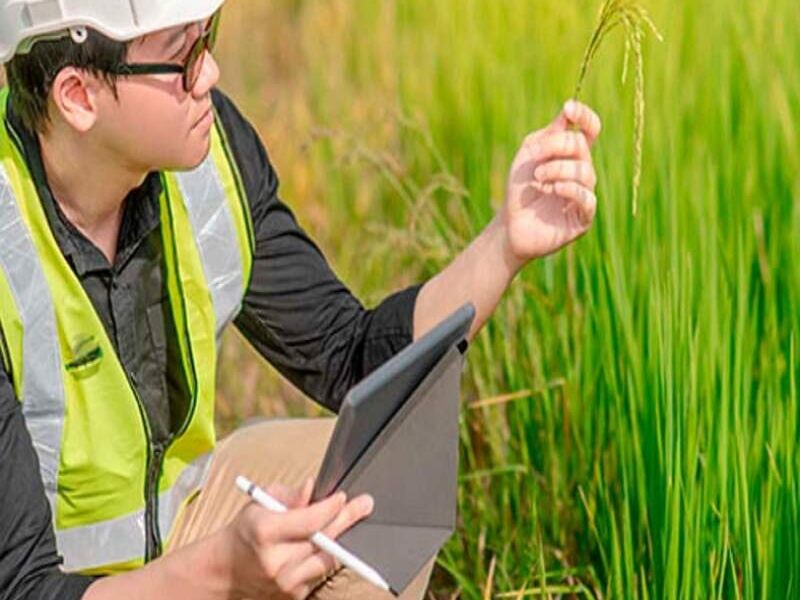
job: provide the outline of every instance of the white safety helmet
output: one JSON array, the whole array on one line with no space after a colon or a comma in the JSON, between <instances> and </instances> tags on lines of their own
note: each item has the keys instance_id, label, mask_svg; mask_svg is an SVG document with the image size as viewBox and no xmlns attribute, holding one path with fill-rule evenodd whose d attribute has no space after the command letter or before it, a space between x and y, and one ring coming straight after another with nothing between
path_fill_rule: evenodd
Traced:
<instances>
[{"instance_id":1,"label":"white safety helmet","mask_svg":"<svg viewBox=\"0 0 800 600\"><path fill-rule=\"evenodd\" d=\"M9 61L15 54L28 52L36 40L64 37L68 33L78 43L86 40L86 28L91 28L115 40L126 41L163 29L207 19L220 8L225 0L0 0L0 64Z\"/></svg>"}]
</instances>

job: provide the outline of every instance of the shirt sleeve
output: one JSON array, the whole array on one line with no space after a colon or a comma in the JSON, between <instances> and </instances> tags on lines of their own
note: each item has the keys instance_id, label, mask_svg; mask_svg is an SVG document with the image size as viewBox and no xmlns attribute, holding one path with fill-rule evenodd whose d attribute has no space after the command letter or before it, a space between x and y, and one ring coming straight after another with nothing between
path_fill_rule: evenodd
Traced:
<instances>
[{"instance_id":1,"label":"shirt sleeve","mask_svg":"<svg viewBox=\"0 0 800 600\"><path fill-rule=\"evenodd\" d=\"M420 286L414 286L391 295L373 309L367 310L334 273L320 250L298 224L291 210L278 196L279 181L258 134L225 96L215 89L213 99L239 168L252 215L255 243L252 275L236 325L258 352L307 395L333 411L337 411L346 393L352 386L413 340L413 312Z\"/></svg>"},{"instance_id":2,"label":"shirt sleeve","mask_svg":"<svg viewBox=\"0 0 800 600\"><path fill-rule=\"evenodd\" d=\"M57 553L49 506L40 477L38 461L8 374L0 363L0 491L0 584L0 600L79 600L92 582L92 578L62 573L60 569L61 560Z\"/></svg>"}]
</instances>

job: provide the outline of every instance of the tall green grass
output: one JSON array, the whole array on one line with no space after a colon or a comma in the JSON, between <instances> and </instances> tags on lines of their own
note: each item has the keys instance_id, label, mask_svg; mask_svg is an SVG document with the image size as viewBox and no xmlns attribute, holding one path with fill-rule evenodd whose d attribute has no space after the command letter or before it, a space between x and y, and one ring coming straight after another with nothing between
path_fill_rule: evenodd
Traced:
<instances>
[{"instance_id":1,"label":"tall green grass","mask_svg":"<svg viewBox=\"0 0 800 600\"><path fill-rule=\"evenodd\" d=\"M800 119L800 4L792 0L761 3L742 0L653 0L646 5L666 38L664 44L643 43L648 111L639 217L631 219L632 91L619 86L623 42L611 39L596 57L583 95L604 117L605 129L597 148L599 212L594 229L570 249L527 268L470 352L462 424L462 458L458 532L442 553L432 590L441 598L457 591L463 599L568 595L623 598L800 598L800 473L799 426L800 323ZM368 303L407 283L432 275L487 223L503 196L506 171L523 135L549 121L574 88L574 76L596 16L596 3L534 0L276 0L269 2L232 2L223 27L224 86L257 122L283 177L283 192L344 278ZM240 346L229 339L223 371L239 373ZM258 408L227 404L232 421ZM230 375L220 390L229 399L241 390ZM249 391L280 391L266 376Z\"/></svg>"}]
</instances>

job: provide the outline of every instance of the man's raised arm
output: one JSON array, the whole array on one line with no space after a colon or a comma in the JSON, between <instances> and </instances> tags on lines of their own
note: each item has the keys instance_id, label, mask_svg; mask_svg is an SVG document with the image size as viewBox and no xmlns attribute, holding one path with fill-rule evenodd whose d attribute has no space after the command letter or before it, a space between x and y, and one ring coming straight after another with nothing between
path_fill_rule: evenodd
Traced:
<instances>
[{"instance_id":1,"label":"man's raised arm","mask_svg":"<svg viewBox=\"0 0 800 600\"><path fill-rule=\"evenodd\" d=\"M509 174L505 202L495 217L482 233L441 272L425 284L418 296L414 311L414 339L419 338L464 303L472 302L476 309L476 318L470 332L470 340L474 337L495 310L502 296L520 270L530 261L553 253L580 237L589 229L594 219L597 202L594 191L597 181L590 150L601 131L601 120L589 107L571 100L551 124L527 137L515 158Z\"/></svg>"}]
</instances>

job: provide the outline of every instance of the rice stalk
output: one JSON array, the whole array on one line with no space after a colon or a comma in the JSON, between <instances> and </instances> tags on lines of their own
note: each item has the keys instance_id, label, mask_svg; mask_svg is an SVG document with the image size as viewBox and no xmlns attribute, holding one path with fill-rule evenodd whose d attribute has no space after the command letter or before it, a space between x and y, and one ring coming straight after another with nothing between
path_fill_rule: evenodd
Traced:
<instances>
[{"instance_id":1,"label":"rice stalk","mask_svg":"<svg viewBox=\"0 0 800 600\"><path fill-rule=\"evenodd\" d=\"M601 7L597 25L586 48L580 69L574 97L579 100L589 68L598 50L608 34L621 25L625 32L625 47L623 63L622 84L626 83L632 53L635 63L634 138L634 159L632 183L632 212L635 217L638 210L638 202L641 179L645 117L644 73L642 44L645 32L649 30L662 42L662 37L646 10L635 0L605 0Z\"/></svg>"}]
</instances>

